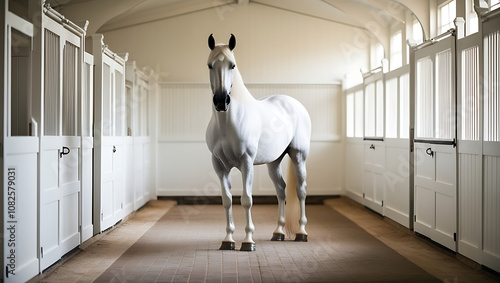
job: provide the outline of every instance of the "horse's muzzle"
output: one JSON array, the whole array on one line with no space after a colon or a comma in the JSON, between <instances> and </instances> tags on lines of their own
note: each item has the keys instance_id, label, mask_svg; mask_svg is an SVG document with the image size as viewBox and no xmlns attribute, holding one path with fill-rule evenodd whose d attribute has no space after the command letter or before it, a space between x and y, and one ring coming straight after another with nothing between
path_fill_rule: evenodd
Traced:
<instances>
[{"instance_id":1,"label":"horse's muzzle","mask_svg":"<svg viewBox=\"0 0 500 283\"><path fill-rule=\"evenodd\" d=\"M223 111L227 111L230 103L230 96L226 94L217 94L213 96L213 101L215 108L218 112Z\"/></svg>"}]
</instances>

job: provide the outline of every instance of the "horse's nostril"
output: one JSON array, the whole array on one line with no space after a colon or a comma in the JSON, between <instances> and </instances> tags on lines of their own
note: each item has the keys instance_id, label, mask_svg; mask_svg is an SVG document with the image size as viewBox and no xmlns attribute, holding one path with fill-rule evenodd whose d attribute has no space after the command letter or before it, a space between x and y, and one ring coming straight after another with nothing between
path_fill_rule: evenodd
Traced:
<instances>
[{"instance_id":1,"label":"horse's nostril","mask_svg":"<svg viewBox=\"0 0 500 283\"><path fill-rule=\"evenodd\" d=\"M231 100L229 95L227 95L225 101L226 105L229 105L230 104L230 100Z\"/></svg>"}]
</instances>

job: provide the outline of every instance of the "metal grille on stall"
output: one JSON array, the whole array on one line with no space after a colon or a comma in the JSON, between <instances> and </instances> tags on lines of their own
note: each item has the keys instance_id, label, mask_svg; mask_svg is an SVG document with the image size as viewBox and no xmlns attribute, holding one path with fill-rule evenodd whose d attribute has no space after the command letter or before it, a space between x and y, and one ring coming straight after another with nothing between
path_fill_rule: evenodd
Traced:
<instances>
[{"instance_id":1,"label":"metal grille on stall","mask_svg":"<svg viewBox=\"0 0 500 283\"><path fill-rule=\"evenodd\" d=\"M3 271L1 277L6 282L24 282L39 273L38 244L38 214L37 187L39 142L37 124L33 118L31 80L33 54L32 45L34 33L34 27L31 23L7 10L6 2L3 3L0 16L5 22L1 32L4 40L1 47L4 58L2 84L3 93L0 105L2 115L1 134L2 157L1 162L3 197L3 232L3 243L1 259Z\"/></svg>"},{"instance_id":2,"label":"metal grille on stall","mask_svg":"<svg viewBox=\"0 0 500 283\"><path fill-rule=\"evenodd\" d=\"M94 234L99 233L113 226L125 216L124 209L124 201L125 187L124 170L127 166L124 162L125 152L123 143L126 135L125 120L126 115L125 98L125 64L128 54L122 58L108 49L103 42L103 35L98 34L91 36L92 42L95 68L94 73L94 191L93 199L94 203L94 212L93 216L94 226Z\"/></svg>"},{"instance_id":3,"label":"metal grille on stall","mask_svg":"<svg viewBox=\"0 0 500 283\"><path fill-rule=\"evenodd\" d=\"M80 106L82 81L81 77L84 56L81 48L84 40L85 30L73 24L62 23L64 17L48 7L44 7L40 31L35 37L35 50L44 50L41 59L41 69L36 77L41 77L41 99L40 158L40 270L44 270L80 244L81 238L80 232L81 192L81 143Z\"/></svg>"},{"instance_id":4,"label":"metal grille on stall","mask_svg":"<svg viewBox=\"0 0 500 283\"><path fill-rule=\"evenodd\" d=\"M415 121L414 204L414 225L415 231L424 235L452 250L456 250L455 240L456 234L456 192L457 188L456 179L456 157L455 70L455 32L451 30L438 38L424 43L415 51L415 80L416 84L415 101Z\"/></svg>"}]
</instances>

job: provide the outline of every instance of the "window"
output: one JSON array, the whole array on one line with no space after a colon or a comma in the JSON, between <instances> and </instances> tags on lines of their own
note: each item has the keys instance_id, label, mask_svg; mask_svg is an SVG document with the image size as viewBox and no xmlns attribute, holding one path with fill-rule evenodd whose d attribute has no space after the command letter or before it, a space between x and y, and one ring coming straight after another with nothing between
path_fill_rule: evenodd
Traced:
<instances>
[{"instance_id":1,"label":"window","mask_svg":"<svg viewBox=\"0 0 500 283\"><path fill-rule=\"evenodd\" d=\"M470 0L467 2L466 9L466 15L467 19L466 20L466 36L478 32L478 18L476 13L474 9L474 0Z\"/></svg>"},{"instance_id":2,"label":"window","mask_svg":"<svg viewBox=\"0 0 500 283\"><path fill-rule=\"evenodd\" d=\"M419 21L415 20L413 24L412 30L413 32L413 39L417 42L415 43L419 44L423 42L423 33L421 25Z\"/></svg>"},{"instance_id":3,"label":"window","mask_svg":"<svg viewBox=\"0 0 500 283\"><path fill-rule=\"evenodd\" d=\"M440 34L441 34L452 28L454 28L454 24L453 22L456 17L456 1L454 0L450 2L440 7L439 6L438 25L438 30Z\"/></svg>"},{"instance_id":4,"label":"window","mask_svg":"<svg viewBox=\"0 0 500 283\"><path fill-rule=\"evenodd\" d=\"M490 0L490 10L494 10L500 7L500 0Z\"/></svg>"},{"instance_id":5,"label":"window","mask_svg":"<svg viewBox=\"0 0 500 283\"><path fill-rule=\"evenodd\" d=\"M401 31L399 31L393 35L390 40L390 70L394 70L402 66L402 35Z\"/></svg>"},{"instance_id":6,"label":"window","mask_svg":"<svg viewBox=\"0 0 500 283\"><path fill-rule=\"evenodd\" d=\"M384 49L381 43L376 43L378 44L372 45L371 52L371 57L370 55L371 61L371 66L370 64L371 69L374 69L379 67L383 64L381 62L384 57Z\"/></svg>"}]
</instances>

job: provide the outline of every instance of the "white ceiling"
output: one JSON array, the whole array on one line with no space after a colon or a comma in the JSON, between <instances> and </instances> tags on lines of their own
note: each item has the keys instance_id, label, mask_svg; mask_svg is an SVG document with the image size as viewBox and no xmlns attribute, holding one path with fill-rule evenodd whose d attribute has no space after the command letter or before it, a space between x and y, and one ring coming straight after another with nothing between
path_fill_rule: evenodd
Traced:
<instances>
[{"instance_id":1,"label":"white ceiling","mask_svg":"<svg viewBox=\"0 0 500 283\"><path fill-rule=\"evenodd\" d=\"M420 7L425 1L399 0L104 0L48 0L51 6L73 21L90 20L88 34L115 30L192 13L208 9L221 8L232 5L262 5L274 9L278 9L342 24L367 30L383 41L388 37L382 33L388 33L388 27L395 22L403 23L408 13L418 18L419 13L428 12L425 8Z\"/></svg>"}]
</instances>

